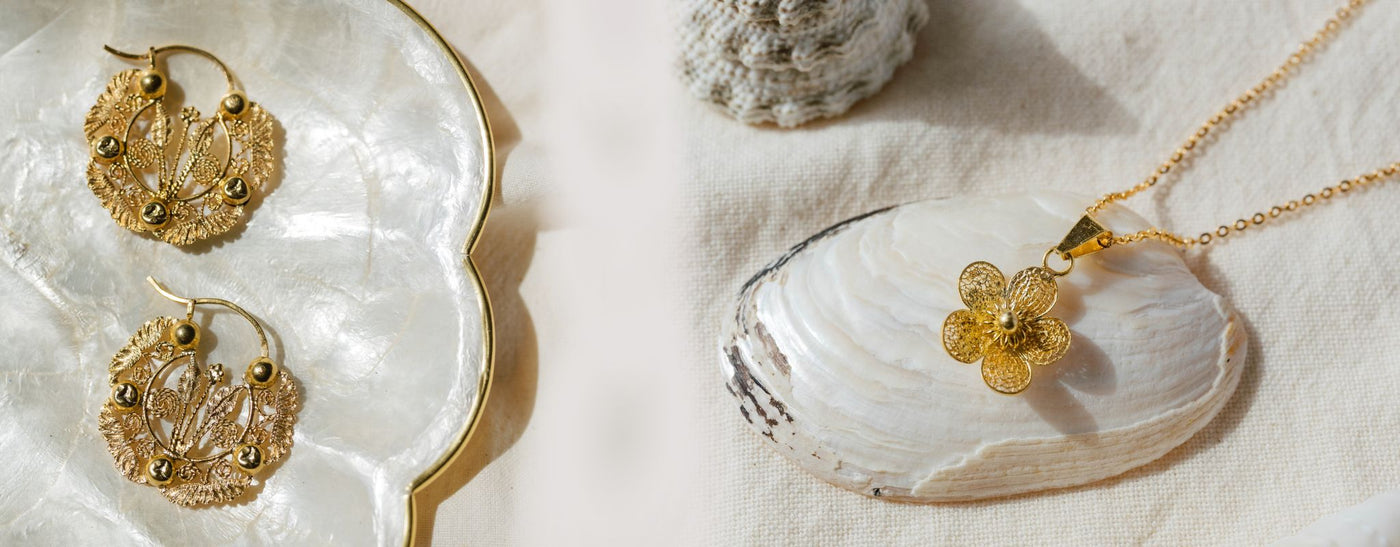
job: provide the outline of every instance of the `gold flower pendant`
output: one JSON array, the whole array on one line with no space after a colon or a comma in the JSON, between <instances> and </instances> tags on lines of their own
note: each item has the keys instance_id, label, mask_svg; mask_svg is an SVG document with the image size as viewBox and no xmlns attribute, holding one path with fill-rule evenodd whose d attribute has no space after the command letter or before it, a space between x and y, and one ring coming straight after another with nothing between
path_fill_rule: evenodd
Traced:
<instances>
[{"instance_id":1,"label":"gold flower pendant","mask_svg":"<svg viewBox=\"0 0 1400 547\"><path fill-rule=\"evenodd\" d=\"M1044 366L1059 360L1068 350L1071 337L1068 327L1060 319L1045 316L1057 300L1057 287L1053 274L1046 268L1032 267L1019 271L1008 284L1001 272L992 264L979 261L967 266L960 275L958 285L962 300L968 308L955 311L943 323L942 341L950 356L966 364L982 360L981 370L984 381L992 389L1005 394L1016 394L1029 387L1033 366Z\"/></svg>"},{"instance_id":2,"label":"gold flower pendant","mask_svg":"<svg viewBox=\"0 0 1400 547\"><path fill-rule=\"evenodd\" d=\"M1047 315L1058 299L1058 288L1055 278L1069 274L1077 257L1107 248L1112 242L1112 234L1091 217L1085 214L1060 244L1044 253L1043 267L1029 267L1015 274L1008 283L1000 270L988 262L980 261L968 265L959 276L958 288L961 299L967 308L954 311L945 320L942 327L942 344L951 357L963 363L974 363L980 360L982 377L987 386L1000 393L1014 395L1029 388L1035 367L1050 365L1063 357L1069 349L1071 338L1070 330L1062 320ZM1055 270L1048 265L1053 253L1070 264L1062 270Z\"/></svg>"}]
</instances>

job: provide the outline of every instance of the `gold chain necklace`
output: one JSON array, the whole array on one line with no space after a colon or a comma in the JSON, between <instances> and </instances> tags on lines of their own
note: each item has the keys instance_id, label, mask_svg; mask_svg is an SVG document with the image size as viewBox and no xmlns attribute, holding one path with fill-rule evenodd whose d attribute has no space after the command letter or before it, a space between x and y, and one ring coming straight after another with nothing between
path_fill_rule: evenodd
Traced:
<instances>
[{"instance_id":1,"label":"gold chain necklace","mask_svg":"<svg viewBox=\"0 0 1400 547\"><path fill-rule=\"evenodd\" d=\"M1130 189L1105 195L1091 206L1059 244L1045 252L1041 266L1020 270L1009 282L994 265L981 261L968 265L959 276L958 289L966 308L952 312L942 326L942 343L951 357L967 364L982 361L982 376L988 387L1005 394L1018 394L1029 386L1033 367L1053 364L1067 353L1072 335L1061 319L1045 316L1057 300L1056 278L1070 274L1076 258L1111 247L1149 240L1163 241L1181 249L1210 244L1213 240L1263 224L1286 213L1294 213L1322 201L1395 175L1400 169L1400 161L1322 189L1252 215L1192 238L1155 227L1124 235L1114 235L1092 216L1110 203L1128 198L1153 186L1195 151L1200 143L1218 127L1252 105L1286 78L1321 46L1334 38L1366 0L1350 0L1263 81L1247 90L1206 121L1152 173ZM1052 254L1065 263L1062 270L1049 266Z\"/></svg>"}]
</instances>

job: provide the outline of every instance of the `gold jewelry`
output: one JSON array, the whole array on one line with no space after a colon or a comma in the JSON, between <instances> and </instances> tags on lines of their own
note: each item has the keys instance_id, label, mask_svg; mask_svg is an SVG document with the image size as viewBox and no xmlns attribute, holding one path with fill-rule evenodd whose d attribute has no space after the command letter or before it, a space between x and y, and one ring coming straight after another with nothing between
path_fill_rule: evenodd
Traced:
<instances>
[{"instance_id":1,"label":"gold jewelry","mask_svg":"<svg viewBox=\"0 0 1400 547\"><path fill-rule=\"evenodd\" d=\"M1072 336L1063 321L1045 316L1057 298L1056 278L1069 274L1076 258L1113 247L1149 240L1163 241L1181 249L1202 245L1296 211L1395 175L1400 169L1400 161L1280 205L1191 238L1156 227L1124 235L1115 235L1092 217L1107 204L1124 199L1153 186L1192 153L1207 136L1293 73L1318 47L1335 37L1346 20L1353 16L1366 0L1350 0L1318 31L1262 82L1240 95L1202 125L1152 173L1134 187L1106 195L1087 208L1085 214L1058 245L1046 251L1040 267L1030 267L1016 274L1008 284L999 270L987 262L976 262L966 267L959 278L958 289L966 308L950 313L942 326L942 342L950 357L967 364L981 360L984 383L997 392L1016 395L1030 385L1033 366L1047 366L1066 354ZM1065 264L1059 271L1049 264L1052 254Z\"/></svg>"},{"instance_id":2,"label":"gold jewelry","mask_svg":"<svg viewBox=\"0 0 1400 547\"><path fill-rule=\"evenodd\" d=\"M236 225L254 192L264 187L274 171L273 117L239 90L226 66L210 53L182 44L150 49L143 55L125 53L104 45L106 51L122 58L147 60L147 68L117 72L84 120L84 132L93 156L87 171L88 186L119 225L137 232L146 232L179 247L223 233ZM200 55L214 62L227 80L227 90L212 117L201 119L199 111L190 105L180 110L178 126L171 122L166 103L167 77L156 66L157 56L166 51L181 51Z\"/></svg>"},{"instance_id":3,"label":"gold jewelry","mask_svg":"<svg viewBox=\"0 0 1400 547\"><path fill-rule=\"evenodd\" d=\"M149 276L147 280L164 298L186 305L186 318L160 317L144 323L112 360L109 370L110 394L99 413L99 427L119 471L131 481L157 487L172 502L186 507L228 502L240 496L259 472L286 457L291 447L295 414L299 407L298 389L290 374L271 359L265 332L255 318L238 306L222 299L181 297L173 294ZM244 370L242 385L229 385L222 364L205 367L199 361L200 328L193 320L195 306L211 304L229 308L251 324L260 340L261 352Z\"/></svg>"}]
</instances>

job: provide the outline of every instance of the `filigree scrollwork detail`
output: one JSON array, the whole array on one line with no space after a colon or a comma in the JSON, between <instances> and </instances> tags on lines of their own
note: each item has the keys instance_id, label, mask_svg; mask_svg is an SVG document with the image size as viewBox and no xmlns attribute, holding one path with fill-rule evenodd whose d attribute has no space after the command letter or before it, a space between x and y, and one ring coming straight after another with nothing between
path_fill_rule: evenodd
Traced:
<instances>
[{"instance_id":1,"label":"filigree scrollwork detail","mask_svg":"<svg viewBox=\"0 0 1400 547\"><path fill-rule=\"evenodd\" d=\"M171 501L184 507L231 502L252 485L258 470L285 458L290 449L299 398L296 381L283 369L270 381L259 385L233 382L241 376L225 373L222 365L203 366L194 347L179 349L169 336L178 321L172 317L161 317L145 323L113 359L108 371L113 394L103 405L99 415L99 428L119 471L131 481L156 486ZM249 462L250 450L256 465L239 465L239 461ZM169 462L169 471L154 466ZM125 386L136 390L130 398Z\"/></svg>"},{"instance_id":2,"label":"filigree scrollwork detail","mask_svg":"<svg viewBox=\"0 0 1400 547\"><path fill-rule=\"evenodd\" d=\"M252 193L265 190L274 170L274 118L258 104L247 100L240 92L231 90L214 114L203 118L197 108L184 106L172 120L163 91L153 92L144 86L154 70L128 69L115 74L84 120L84 133L94 152L87 169L88 186L119 225L134 231L149 233L173 245L185 245L224 233L239 223ZM231 97L238 97L236 114L226 107Z\"/></svg>"}]
</instances>

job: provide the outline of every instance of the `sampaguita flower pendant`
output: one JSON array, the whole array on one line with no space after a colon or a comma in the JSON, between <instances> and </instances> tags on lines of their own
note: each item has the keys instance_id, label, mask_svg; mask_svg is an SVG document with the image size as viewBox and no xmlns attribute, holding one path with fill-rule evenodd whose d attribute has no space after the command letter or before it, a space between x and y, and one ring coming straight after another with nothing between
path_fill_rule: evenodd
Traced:
<instances>
[{"instance_id":1,"label":"sampaguita flower pendant","mask_svg":"<svg viewBox=\"0 0 1400 547\"><path fill-rule=\"evenodd\" d=\"M1058 289L1055 278L1069 273L1076 257L1102 250L1111 244L1113 235L1089 215L1084 215L1059 245L1045 253L1042 267L1031 267L1018 272L1008 284L1000 270L990 263L978 261L966 267L958 278L958 291L967 309L956 310L945 319L942 329L942 343L949 355L962 363L973 363L981 359L981 374L987 386L1002 394L1018 394L1030 386L1034 366L1050 365L1062 358L1069 349L1071 337L1068 327L1059 319L1046 316L1057 300ZM1070 264L1062 270L1054 270L1048 264L1053 253Z\"/></svg>"},{"instance_id":2,"label":"sampaguita flower pendant","mask_svg":"<svg viewBox=\"0 0 1400 547\"><path fill-rule=\"evenodd\" d=\"M172 502L186 507L229 502L244 493L258 472L287 456L292 444L293 426L299 405L298 387L289 374L270 359L265 335L257 320L236 305L220 299L189 299L175 296L148 277L155 289L168 299L187 305L186 319L162 317L146 322L113 358L109 369L110 395L99 414L99 427L120 473L133 482L155 486ZM192 321L195 304L213 304L228 308L250 322L259 338L262 352L245 368L242 385L231 385L222 364L207 367L199 362L200 328Z\"/></svg>"},{"instance_id":3,"label":"sampaguita flower pendant","mask_svg":"<svg viewBox=\"0 0 1400 547\"><path fill-rule=\"evenodd\" d=\"M1053 274L1046 268L1035 267L1027 268L1016 274L1008 285L1002 273L993 265L980 261L967 266L959 277L959 292L968 309L960 309L949 315L943 324L942 339L945 348L952 357L964 363L972 363L982 359L981 373L988 387L1005 394L1016 394L1029 387L1032 375L1032 366L1048 365L1060 359L1069 348L1071 335L1065 323L1058 318L1044 316L1056 302L1057 288Z\"/></svg>"}]
</instances>

